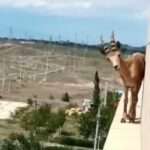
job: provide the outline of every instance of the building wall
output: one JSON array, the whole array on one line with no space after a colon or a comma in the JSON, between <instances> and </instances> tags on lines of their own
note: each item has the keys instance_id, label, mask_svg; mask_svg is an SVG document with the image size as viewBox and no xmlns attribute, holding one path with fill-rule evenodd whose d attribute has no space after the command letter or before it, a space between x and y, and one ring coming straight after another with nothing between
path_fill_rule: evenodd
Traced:
<instances>
[{"instance_id":1,"label":"building wall","mask_svg":"<svg viewBox=\"0 0 150 150\"><path fill-rule=\"evenodd\" d=\"M142 145L141 150L150 150L150 45L148 45L146 51L146 69L144 83L144 88L142 110L142 116L141 133L141 141Z\"/></svg>"}]
</instances>

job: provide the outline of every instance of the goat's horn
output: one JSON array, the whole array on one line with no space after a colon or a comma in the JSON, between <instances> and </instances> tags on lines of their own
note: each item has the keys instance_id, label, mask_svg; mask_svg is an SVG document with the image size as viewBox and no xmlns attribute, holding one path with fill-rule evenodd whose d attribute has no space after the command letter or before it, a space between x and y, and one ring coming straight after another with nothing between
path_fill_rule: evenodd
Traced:
<instances>
[{"instance_id":1,"label":"goat's horn","mask_svg":"<svg viewBox=\"0 0 150 150\"><path fill-rule=\"evenodd\" d=\"M114 41L115 41L115 35L114 31L112 31L111 40Z\"/></svg>"}]
</instances>

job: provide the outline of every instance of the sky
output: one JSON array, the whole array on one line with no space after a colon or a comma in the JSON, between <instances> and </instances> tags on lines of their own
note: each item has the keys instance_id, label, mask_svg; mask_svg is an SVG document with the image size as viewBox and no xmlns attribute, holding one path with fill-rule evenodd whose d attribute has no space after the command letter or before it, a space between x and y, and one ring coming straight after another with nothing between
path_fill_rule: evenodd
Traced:
<instances>
[{"instance_id":1,"label":"sky","mask_svg":"<svg viewBox=\"0 0 150 150\"><path fill-rule=\"evenodd\" d=\"M111 32L114 31L116 36L117 40L131 45L138 46L144 45L147 41L148 22L150 13L150 0L86 0L4 0L0 0L0 36L4 36L22 38L50 39L51 36L53 40L68 40L78 42L93 44L98 44L101 35L103 35L104 41L110 41Z\"/></svg>"}]
</instances>

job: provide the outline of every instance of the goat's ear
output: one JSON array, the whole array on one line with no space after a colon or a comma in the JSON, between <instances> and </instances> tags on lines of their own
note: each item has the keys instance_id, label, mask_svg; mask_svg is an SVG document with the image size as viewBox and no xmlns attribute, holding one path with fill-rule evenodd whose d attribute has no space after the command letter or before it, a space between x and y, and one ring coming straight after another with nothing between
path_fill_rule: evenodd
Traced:
<instances>
[{"instance_id":1,"label":"goat's ear","mask_svg":"<svg viewBox=\"0 0 150 150\"><path fill-rule=\"evenodd\" d=\"M116 43L117 48L121 49L119 48L121 48L121 44L118 40Z\"/></svg>"}]
</instances>

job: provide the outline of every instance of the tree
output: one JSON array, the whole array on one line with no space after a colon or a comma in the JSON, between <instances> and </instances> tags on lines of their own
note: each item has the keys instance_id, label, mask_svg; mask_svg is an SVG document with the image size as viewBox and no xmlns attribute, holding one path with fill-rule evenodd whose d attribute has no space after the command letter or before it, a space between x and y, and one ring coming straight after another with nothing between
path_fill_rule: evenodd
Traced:
<instances>
[{"instance_id":1,"label":"tree","mask_svg":"<svg viewBox=\"0 0 150 150\"><path fill-rule=\"evenodd\" d=\"M100 82L98 73L96 70L95 74L94 83L93 97L93 108L95 112L97 112L100 101L100 91L99 82Z\"/></svg>"},{"instance_id":2,"label":"tree","mask_svg":"<svg viewBox=\"0 0 150 150\"><path fill-rule=\"evenodd\" d=\"M92 111L85 114L82 114L79 119L79 124L80 124L79 128L80 134L87 138L90 136L93 136L95 131L96 120L96 116L100 102L100 94L99 79L98 73L96 70L94 78L94 83L93 98L93 107Z\"/></svg>"}]
</instances>

